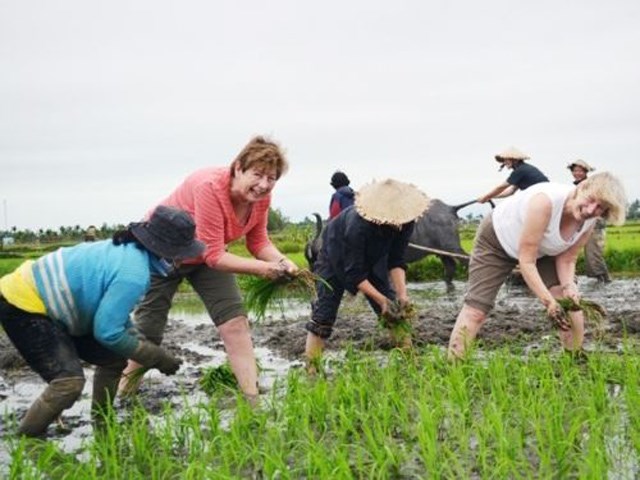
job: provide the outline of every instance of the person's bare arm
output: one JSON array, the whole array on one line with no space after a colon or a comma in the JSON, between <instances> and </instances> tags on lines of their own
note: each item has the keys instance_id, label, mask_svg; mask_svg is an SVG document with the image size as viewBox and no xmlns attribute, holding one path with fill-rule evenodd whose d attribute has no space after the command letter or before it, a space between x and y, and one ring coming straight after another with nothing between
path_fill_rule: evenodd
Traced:
<instances>
[{"instance_id":1,"label":"person's bare arm","mask_svg":"<svg viewBox=\"0 0 640 480\"><path fill-rule=\"evenodd\" d=\"M291 267L290 261L281 255L273 260L264 260L253 258L242 257L225 251L213 268L223 271L235 273L251 274L273 279L281 277L284 272L298 270L295 266Z\"/></svg>"},{"instance_id":2,"label":"person's bare arm","mask_svg":"<svg viewBox=\"0 0 640 480\"><path fill-rule=\"evenodd\" d=\"M593 227L582 234L579 240L570 248L556 257L555 262L559 283L561 286L563 295L573 298L577 302L580 298L575 281L575 269L576 263L579 253L586 244L593 231Z\"/></svg>"},{"instance_id":3,"label":"person's bare arm","mask_svg":"<svg viewBox=\"0 0 640 480\"><path fill-rule=\"evenodd\" d=\"M402 303L406 303L409 301L408 296L406 285L406 273L404 269L398 267L390 270L390 276L393 287L396 293L397 297Z\"/></svg>"},{"instance_id":4,"label":"person's bare arm","mask_svg":"<svg viewBox=\"0 0 640 480\"><path fill-rule=\"evenodd\" d=\"M527 208L524 225L520 240L519 249L519 261L521 273L527 285L549 311L555 311L558 307L557 303L552 294L545 285L540 275L536 264L539 250L545 231L548 226L551 217L552 209L551 200L545 195L541 193L532 197Z\"/></svg>"},{"instance_id":5,"label":"person's bare arm","mask_svg":"<svg viewBox=\"0 0 640 480\"><path fill-rule=\"evenodd\" d=\"M358 290L375 301L379 305L381 309L383 315L387 310L388 307L387 302L387 297L374 287L369 281L365 279L357 285Z\"/></svg>"},{"instance_id":6,"label":"person's bare arm","mask_svg":"<svg viewBox=\"0 0 640 480\"><path fill-rule=\"evenodd\" d=\"M509 185L503 192L498 195L492 198L505 198L514 194L518 189L515 185Z\"/></svg>"},{"instance_id":7,"label":"person's bare arm","mask_svg":"<svg viewBox=\"0 0 640 480\"><path fill-rule=\"evenodd\" d=\"M494 188L491 191L477 199L478 203L485 203L491 199L496 197L502 193L503 191L511 186L508 182L505 181Z\"/></svg>"}]
</instances>

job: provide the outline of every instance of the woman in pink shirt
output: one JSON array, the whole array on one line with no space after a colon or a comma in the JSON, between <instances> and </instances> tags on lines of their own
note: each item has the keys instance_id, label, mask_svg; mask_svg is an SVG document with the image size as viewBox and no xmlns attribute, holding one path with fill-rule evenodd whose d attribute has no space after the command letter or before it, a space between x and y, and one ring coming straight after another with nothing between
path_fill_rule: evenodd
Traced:
<instances>
[{"instance_id":1,"label":"woman in pink shirt","mask_svg":"<svg viewBox=\"0 0 640 480\"><path fill-rule=\"evenodd\" d=\"M272 190L279 179L287 170L288 164L281 149L276 143L259 136L252 139L228 167L208 167L194 172L160 204L184 209L194 218L196 225L196 238L205 243L207 248L201 257L185 261L175 273L167 277L152 277L151 288L135 312L134 319L140 331L151 341L160 345L174 294L182 280L187 279L203 301L208 312L218 329L227 353L231 367L246 398L253 402L258 396L258 375L249 325L234 273L240 273L275 278L297 269L296 265L284 256L270 241L266 230ZM241 257L226 251L226 244L245 236L247 248L254 258ZM139 366L130 360L124 374ZM120 391L130 388L124 376Z\"/></svg>"}]
</instances>

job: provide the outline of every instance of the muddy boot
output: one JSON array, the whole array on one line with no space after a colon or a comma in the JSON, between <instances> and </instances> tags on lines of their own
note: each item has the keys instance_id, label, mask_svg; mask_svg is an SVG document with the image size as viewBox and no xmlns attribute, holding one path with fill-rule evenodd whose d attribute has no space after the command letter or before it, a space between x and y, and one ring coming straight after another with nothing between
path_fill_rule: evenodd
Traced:
<instances>
[{"instance_id":1,"label":"muddy boot","mask_svg":"<svg viewBox=\"0 0 640 480\"><path fill-rule=\"evenodd\" d=\"M18 430L20 434L33 437L37 436L41 436L45 433L47 428L58 416L62 411L72 406L81 394L85 381L84 377L72 377L52 380L42 394L33 403L20 423Z\"/></svg>"},{"instance_id":2,"label":"muddy boot","mask_svg":"<svg viewBox=\"0 0 640 480\"><path fill-rule=\"evenodd\" d=\"M108 409L113 403L122 371L126 364L126 360L119 360L111 364L104 366L97 366L94 374L91 413L94 429L100 429L104 428Z\"/></svg>"}]
</instances>

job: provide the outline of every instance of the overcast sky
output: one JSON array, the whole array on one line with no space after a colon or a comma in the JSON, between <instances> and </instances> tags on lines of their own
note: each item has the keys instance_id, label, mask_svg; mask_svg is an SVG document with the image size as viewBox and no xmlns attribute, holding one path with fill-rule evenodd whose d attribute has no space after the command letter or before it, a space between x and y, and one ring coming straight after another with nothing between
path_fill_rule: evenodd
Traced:
<instances>
[{"instance_id":1,"label":"overcast sky","mask_svg":"<svg viewBox=\"0 0 640 480\"><path fill-rule=\"evenodd\" d=\"M341 0L197 1L133 0L0 0L0 198L3 204L1 228L35 229L74 225L127 223L138 219L194 170L207 165L227 165L254 134L269 134L286 149L291 166L274 191L273 206L292 220L301 220L315 210L327 215L331 173L339 167L349 175L355 188L374 179L390 177L414 183L430 195L455 205L482 195L508 176L506 171L498 172L493 155L513 144L554 181L571 182L567 162L581 157L601 170L609 170L622 177L630 200L640 197L640 3L636 0L526 1ZM460 211L484 213L486 205Z\"/></svg>"}]
</instances>

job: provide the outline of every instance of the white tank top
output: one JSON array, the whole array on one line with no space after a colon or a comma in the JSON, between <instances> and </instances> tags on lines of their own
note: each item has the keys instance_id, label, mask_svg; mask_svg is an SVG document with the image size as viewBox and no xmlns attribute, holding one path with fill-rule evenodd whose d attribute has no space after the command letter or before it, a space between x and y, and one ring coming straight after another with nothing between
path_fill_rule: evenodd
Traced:
<instances>
[{"instance_id":1,"label":"white tank top","mask_svg":"<svg viewBox=\"0 0 640 480\"><path fill-rule=\"evenodd\" d=\"M551 217L543 236L538 252L537 258L544 256L555 256L565 251L577 242L582 233L588 230L597 219L588 219L569 241L563 239L560 234L560 222L565 201L574 190L574 186L556 183L544 182L519 191L515 194L502 202L495 208L492 219L495 232L498 239L507 254L516 260L519 256L520 238L523 230L525 217L530 200L535 194L544 193L552 201L552 208Z\"/></svg>"}]
</instances>

